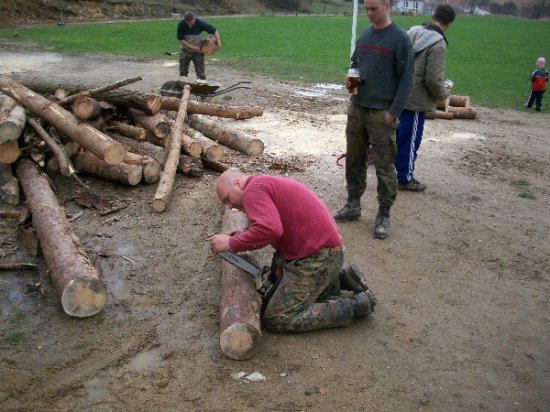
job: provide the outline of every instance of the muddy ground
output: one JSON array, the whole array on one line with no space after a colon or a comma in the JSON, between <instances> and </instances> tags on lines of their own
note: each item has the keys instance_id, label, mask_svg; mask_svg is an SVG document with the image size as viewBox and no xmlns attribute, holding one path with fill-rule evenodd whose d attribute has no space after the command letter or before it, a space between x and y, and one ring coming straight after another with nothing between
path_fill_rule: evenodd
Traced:
<instances>
[{"instance_id":1,"label":"muddy ground","mask_svg":"<svg viewBox=\"0 0 550 412\"><path fill-rule=\"evenodd\" d=\"M340 225L346 248L346 260L363 268L379 302L375 314L347 328L301 334L274 334L264 330L258 353L247 362L225 359L218 346L220 282L219 262L205 241L208 234L220 230L222 209L214 194L215 172L207 172L200 180L179 176L168 211L159 215L151 207L156 185L130 188L83 176L95 192L107 200L127 200L130 206L113 215L101 216L96 209L81 208L73 200L75 185L60 175L53 178L68 215L84 214L72 224L88 252L99 257L110 299L101 314L85 319L69 318L60 308L41 257L33 257L16 241L14 220L0 220L1 261L33 261L39 270L0 273L0 409L4 411L187 411L319 411L323 410L376 411L550 411L550 312L549 303L550 161L549 114L478 107L477 120L428 121L415 175L429 186L423 194L400 192L392 212L392 234L386 241L371 237L376 209L376 178L370 166L362 220ZM343 167L336 166L335 158L345 150L344 126L348 93L339 86L281 82L225 67L222 61L210 58L206 74L226 86L240 80L253 80L252 88L212 98L211 102L262 106L264 116L244 121L219 120L264 140L265 154L250 159L228 150L224 160L251 173L286 175L309 185L335 211L346 197ZM154 61L99 56L75 57L31 51L17 52L5 47L0 50L0 73L41 77L72 83L100 84L142 74L146 80L131 87L154 92L166 80L177 78L176 56ZM235 375L258 371L266 381L250 382ZM258 256L267 265L271 252L265 249Z\"/></svg>"}]
</instances>

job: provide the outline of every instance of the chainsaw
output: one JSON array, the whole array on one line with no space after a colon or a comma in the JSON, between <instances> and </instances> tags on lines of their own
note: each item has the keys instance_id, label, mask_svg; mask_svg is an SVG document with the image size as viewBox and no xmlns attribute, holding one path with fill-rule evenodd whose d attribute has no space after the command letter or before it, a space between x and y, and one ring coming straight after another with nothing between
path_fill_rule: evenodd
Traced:
<instances>
[{"instance_id":1,"label":"chainsaw","mask_svg":"<svg viewBox=\"0 0 550 412\"><path fill-rule=\"evenodd\" d=\"M219 253L220 257L247 273L253 277L256 289L260 294L264 303L268 301L275 291L282 277L282 267L276 263L278 259L278 254L275 254L271 266L264 266L263 268L259 268L235 253L231 252L224 252Z\"/></svg>"}]
</instances>

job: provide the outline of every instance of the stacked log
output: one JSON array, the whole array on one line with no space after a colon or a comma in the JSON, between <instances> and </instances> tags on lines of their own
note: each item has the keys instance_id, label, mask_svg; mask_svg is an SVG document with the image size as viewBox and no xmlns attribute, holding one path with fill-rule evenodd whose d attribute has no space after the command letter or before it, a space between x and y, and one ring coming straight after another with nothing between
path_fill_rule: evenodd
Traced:
<instances>
[{"instance_id":1,"label":"stacked log","mask_svg":"<svg viewBox=\"0 0 550 412\"><path fill-rule=\"evenodd\" d=\"M426 112L426 119L443 119L447 120L458 119L476 119L477 114L476 110L472 107L470 107L470 100L469 96L451 95L444 101L437 101L437 108L435 112Z\"/></svg>"}]
</instances>

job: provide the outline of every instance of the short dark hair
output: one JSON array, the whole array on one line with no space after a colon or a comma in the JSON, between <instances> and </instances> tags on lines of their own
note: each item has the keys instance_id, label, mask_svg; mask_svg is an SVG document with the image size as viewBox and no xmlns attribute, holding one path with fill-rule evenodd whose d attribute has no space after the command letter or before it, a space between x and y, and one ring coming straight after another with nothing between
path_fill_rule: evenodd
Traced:
<instances>
[{"instance_id":1,"label":"short dark hair","mask_svg":"<svg viewBox=\"0 0 550 412\"><path fill-rule=\"evenodd\" d=\"M185 21L191 21L195 19L195 16L193 12L189 11L185 13L184 16Z\"/></svg>"},{"instance_id":2,"label":"short dark hair","mask_svg":"<svg viewBox=\"0 0 550 412\"><path fill-rule=\"evenodd\" d=\"M450 5L446 4L439 4L436 9L432 18L437 21L444 24L449 24L455 21L455 11Z\"/></svg>"}]
</instances>

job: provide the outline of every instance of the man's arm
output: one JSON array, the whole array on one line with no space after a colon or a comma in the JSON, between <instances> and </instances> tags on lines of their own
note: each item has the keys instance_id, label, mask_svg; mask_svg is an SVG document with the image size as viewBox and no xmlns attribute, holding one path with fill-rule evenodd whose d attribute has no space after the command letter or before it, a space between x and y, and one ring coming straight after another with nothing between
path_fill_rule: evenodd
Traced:
<instances>
[{"instance_id":1,"label":"man's arm","mask_svg":"<svg viewBox=\"0 0 550 412\"><path fill-rule=\"evenodd\" d=\"M398 85L391 105L386 116L386 121L390 123L401 114L412 88L414 77L414 55L409 38L404 32L404 35L399 48L396 53L396 69L398 80Z\"/></svg>"},{"instance_id":2,"label":"man's arm","mask_svg":"<svg viewBox=\"0 0 550 412\"><path fill-rule=\"evenodd\" d=\"M214 36L216 43L216 50L219 50L221 47L221 43L218 31L216 30L214 34Z\"/></svg>"},{"instance_id":3,"label":"man's arm","mask_svg":"<svg viewBox=\"0 0 550 412\"><path fill-rule=\"evenodd\" d=\"M186 49L191 50L198 53L202 53L200 46L196 46L183 39L179 40L180 45Z\"/></svg>"},{"instance_id":4,"label":"man's arm","mask_svg":"<svg viewBox=\"0 0 550 412\"><path fill-rule=\"evenodd\" d=\"M432 96L437 100L443 100L447 98L449 94L449 90L445 86L444 82L447 47L441 43L445 41L441 39L440 43L436 43L427 50L425 75L424 78L426 86Z\"/></svg>"}]
</instances>

